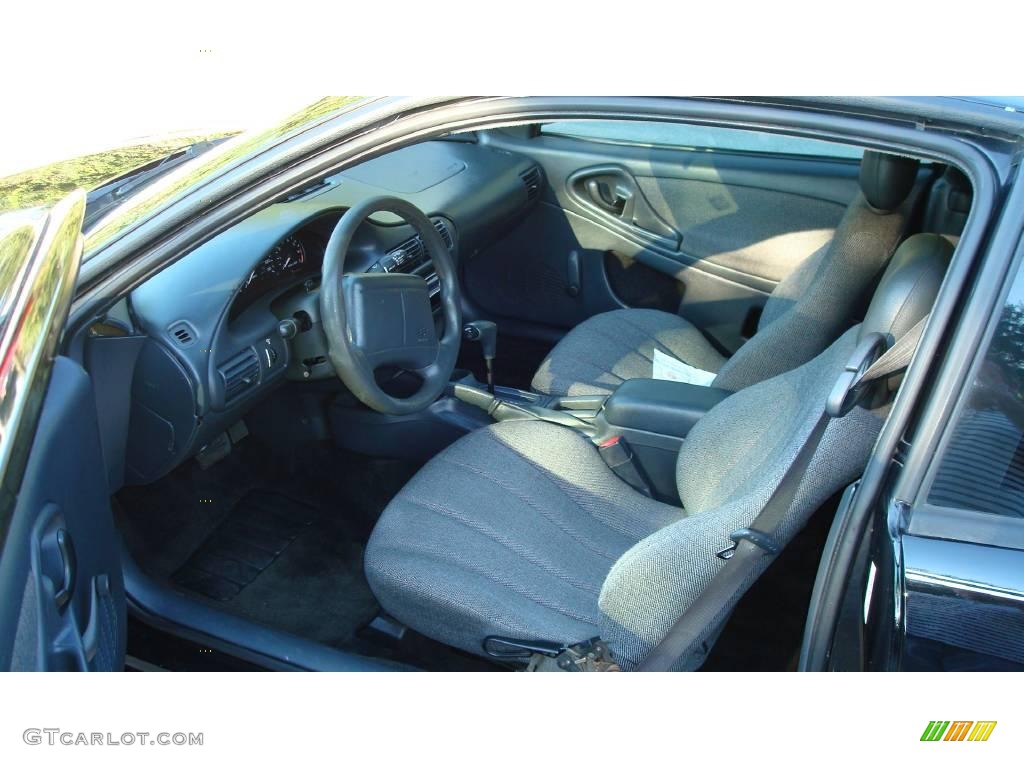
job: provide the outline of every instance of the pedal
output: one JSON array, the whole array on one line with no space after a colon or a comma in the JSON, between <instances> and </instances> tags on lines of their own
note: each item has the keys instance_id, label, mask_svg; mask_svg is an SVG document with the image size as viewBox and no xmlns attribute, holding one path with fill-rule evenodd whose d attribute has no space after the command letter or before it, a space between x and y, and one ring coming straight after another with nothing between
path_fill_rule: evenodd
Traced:
<instances>
[{"instance_id":1,"label":"pedal","mask_svg":"<svg viewBox=\"0 0 1024 768\"><path fill-rule=\"evenodd\" d=\"M366 626L365 631L373 632L379 634L396 641L401 641L404 637L407 630L407 627L386 614L380 613Z\"/></svg>"},{"instance_id":2,"label":"pedal","mask_svg":"<svg viewBox=\"0 0 1024 768\"><path fill-rule=\"evenodd\" d=\"M244 420L241 419L228 428L227 434L232 444L236 445L249 435L249 432L245 423Z\"/></svg>"},{"instance_id":3,"label":"pedal","mask_svg":"<svg viewBox=\"0 0 1024 768\"><path fill-rule=\"evenodd\" d=\"M201 469L206 470L220 461L230 454L231 450L232 444L227 432L222 432L215 437L208 443L196 454L195 458Z\"/></svg>"}]
</instances>

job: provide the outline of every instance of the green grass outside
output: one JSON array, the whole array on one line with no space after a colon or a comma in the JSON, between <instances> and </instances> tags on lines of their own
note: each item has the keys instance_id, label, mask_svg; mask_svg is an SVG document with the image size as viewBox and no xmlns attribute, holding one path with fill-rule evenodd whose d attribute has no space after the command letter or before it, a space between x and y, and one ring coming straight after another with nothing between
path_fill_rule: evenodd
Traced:
<instances>
[{"instance_id":1,"label":"green grass outside","mask_svg":"<svg viewBox=\"0 0 1024 768\"><path fill-rule=\"evenodd\" d=\"M233 134L227 133L214 133L146 143L79 157L28 170L0 179L0 211L14 210L36 206L46 206L54 204L70 192L79 187L89 190L132 169L196 142Z\"/></svg>"},{"instance_id":2,"label":"green grass outside","mask_svg":"<svg viewBox=\"0 0 1024 768\"><path fill-rule=\"evenodd\" d=\"M0 179L0 212L38 206L52 205L76 188L92 189L132 169L196 142L231 135L238 132L224 132L183 137L130 146L71 159L17 173ZM295 113L278 126L255 137L237 152L243 152L262 141L277 136L282 136L302 125L361 99L357 96L332 96L323 98ZM225 155L226 161L234 155Z\"/></svg>"}]
</instances>

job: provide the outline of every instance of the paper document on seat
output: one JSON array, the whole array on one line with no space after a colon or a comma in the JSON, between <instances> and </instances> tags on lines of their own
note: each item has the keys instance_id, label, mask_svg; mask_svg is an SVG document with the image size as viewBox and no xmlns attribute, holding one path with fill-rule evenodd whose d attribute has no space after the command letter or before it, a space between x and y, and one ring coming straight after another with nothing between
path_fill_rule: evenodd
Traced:
<instances>
[{"instance_id":1,"label":"paper document on seat","mask_svg":"<svg viewBox=\"0 0 1024 768\"><path fill-rule=\"evenodd\" d=\"M711 386L716 374L689 365L655 349L653 353L653 378L657 379L687 383L702 386Z\"/></svg>"}]
</instances>

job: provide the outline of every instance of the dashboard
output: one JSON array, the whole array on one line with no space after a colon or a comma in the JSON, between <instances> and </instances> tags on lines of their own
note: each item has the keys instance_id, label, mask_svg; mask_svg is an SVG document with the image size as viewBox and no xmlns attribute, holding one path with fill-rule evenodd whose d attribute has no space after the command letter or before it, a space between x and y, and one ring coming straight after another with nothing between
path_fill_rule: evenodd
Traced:
<instances>
[{"instance_id":1,"label":"dashboard","mask_svg":"<svg viewBox=\"0 0 1024 768\"><path fill-rule=\"evenodd\" d=\"M134 290L128 302L145 339L136 364L130 416L128 483L151 482L221 435L273 387L289 379L304 381L337 376L325 358L319 319L320 274L326 245L340 217L349 207L372 196L387 195L406 199L428 215L457 264L493 243L529 213L537 198L537 165L527 157L468 141L436 140L401 149L320 180L249 217L194 250ZM380 212L363 223L356 232L345 260L347 272L397 271L418 275L429 282L435 301L439 293L429 254L413 229L392 214ZM295 322L292 336L280 332L281 324Z\"/></svg>"}]
</instances>

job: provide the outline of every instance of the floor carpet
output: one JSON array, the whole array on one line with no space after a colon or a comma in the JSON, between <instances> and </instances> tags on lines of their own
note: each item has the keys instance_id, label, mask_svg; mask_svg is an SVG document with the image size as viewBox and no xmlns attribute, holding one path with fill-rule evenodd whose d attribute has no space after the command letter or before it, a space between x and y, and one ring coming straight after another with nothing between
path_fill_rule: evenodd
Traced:
<instances>
[{"instance_id":1,"label":"floor carpet","mask_svg":"<svg viewBox=\"0 0 1024 768\"><path fill-rule=\"evenodd\" d=\"M117 499L119 524L133 557L155 578L167 580L195 597L238 615L336 647L350 646L357 632L380 610L363 576L362 548L379 513L417 468L408 462L364 458L339 451L327 442L311 442L284 455L259 441L246 439L223 461L205 470L191 460L155 484L121 490Z\"/></svg>"}]
</instances>

